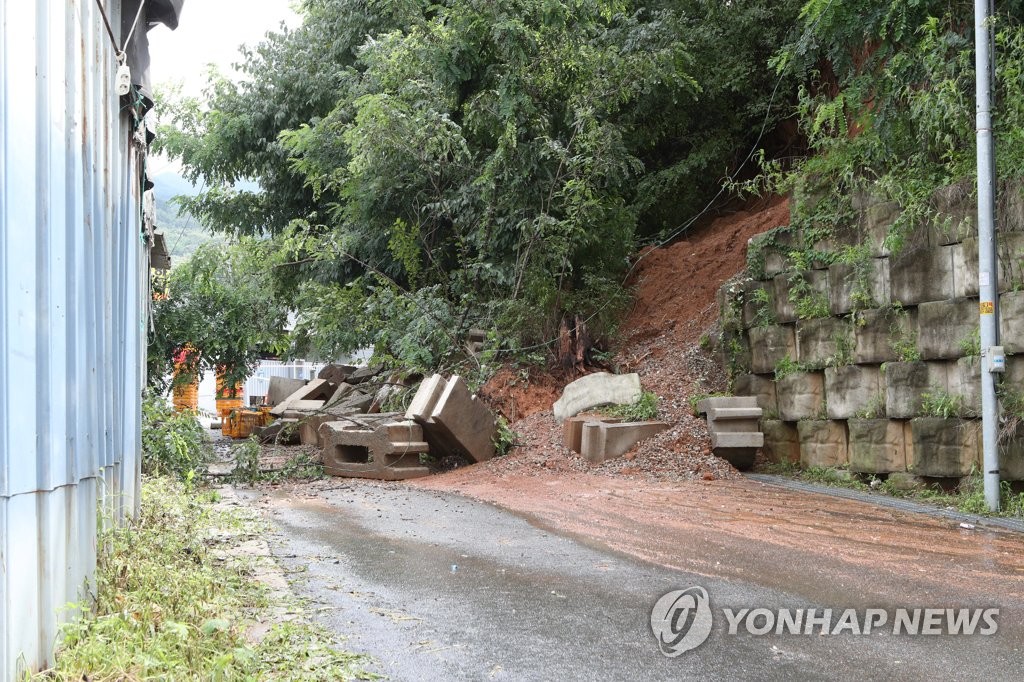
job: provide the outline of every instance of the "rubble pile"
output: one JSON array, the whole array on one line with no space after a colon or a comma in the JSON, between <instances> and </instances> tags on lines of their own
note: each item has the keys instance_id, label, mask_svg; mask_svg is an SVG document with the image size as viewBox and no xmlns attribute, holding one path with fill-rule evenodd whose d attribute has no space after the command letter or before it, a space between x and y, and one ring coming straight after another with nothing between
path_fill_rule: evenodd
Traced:
<instances>
[{"instance_id":1,"label":"rubble pile","mask_svg":"<svg viewBox=\"0 0 1024 682\"><path fill-rule=\"evenodd\" d=\"M388 480L399 480L428 475L432 470L424 463L423 455L436 460L453 456L472 462L484 462L494 456L497 425L493 414L470 390L462 377L434 375L422 381L406 413L380 411L388 400L405 386L395 377L385 382L373 382L381 373L381 368L359 368L333 364L324 368L316 379L306 382L272 377L267 399L273 405L269 413L278 420L257 432L263 442L297 442L322 448L325 471L330 475Z\"/></svg>"}]
</instances>

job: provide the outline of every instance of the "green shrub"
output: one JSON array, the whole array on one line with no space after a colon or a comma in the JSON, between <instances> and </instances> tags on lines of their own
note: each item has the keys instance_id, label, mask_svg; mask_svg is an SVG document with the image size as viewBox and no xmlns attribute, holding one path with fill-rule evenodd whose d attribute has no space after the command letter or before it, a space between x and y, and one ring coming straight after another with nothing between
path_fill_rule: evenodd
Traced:
<instances>
[{"instance_id":1,"label":"green shrub","mask_svg":"<svg viewBox=\"0 0 1024 682\"><path fill-rule=\"evenodd\" d=\"M607 411L609 415L621 418L625 421L647 421L656 419L659 413L658 406L659 397L650 391L643 391L640 397L633 403L625 405L618 405L610 407Z\"/></svg>"},{"instance_id":2,"label":"green shrub","mask_svg":"<svg viewBox=\"0 0 1024 682\"><path fill-rule=\"evenodd\" d=\"M184 481L190 481L202 470L210 454L210 447L203 428L193 413L186 411L177 413L161 397L150 394L142 402L142 471L148 475L170 475Z\"/></svg>"}]
</instances>

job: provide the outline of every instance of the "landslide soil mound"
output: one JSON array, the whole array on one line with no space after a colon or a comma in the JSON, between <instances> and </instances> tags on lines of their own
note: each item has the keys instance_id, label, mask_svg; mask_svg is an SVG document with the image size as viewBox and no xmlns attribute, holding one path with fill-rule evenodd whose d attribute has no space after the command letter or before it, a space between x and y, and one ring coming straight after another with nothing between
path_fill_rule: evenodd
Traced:
<instances>
[{"instance_id":1,"label":"landslide soil mound","mask_svg":"<svg viewBox=\"0 0 1024 682\"><path fill-rule=\"evenodd\" d=\"M620 372L639 372L644 389L659 395L659 418L673 424L669 430L643 442L625 456L594 466L562 445L561 426L556 423L549 409L571 377L537 374L523 375L510 368L503 369L480 390L483 398L510 421L512 429L520 435L516 448L506 457L496 459L463 472L460 477L480 469L502 476L554 470L584 472L651 480L678 480L732 478L739 476L729 464L711 454L706 424L692 413L689 400L696 395L725 391L727 380L715 357L698 342L717 322L716 292L721 285L744 268L749 238L789 222L789 202L776 198L716 219L667 247L648 249L638 254L629 283L635 290L635 302L622 327L622 343L613 361Z\"/></svg>"}]
</instances>

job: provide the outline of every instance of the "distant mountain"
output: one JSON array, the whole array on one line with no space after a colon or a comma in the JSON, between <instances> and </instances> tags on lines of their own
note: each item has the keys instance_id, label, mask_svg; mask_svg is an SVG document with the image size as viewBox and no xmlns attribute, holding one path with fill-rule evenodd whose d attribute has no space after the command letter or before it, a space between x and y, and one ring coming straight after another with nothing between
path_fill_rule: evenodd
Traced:
<instances>
[{"instance_id":1,"label":"distant mountain","mask_svg":"<svg viewBox=\"0 0 1024 682\"><path fill-rule=\"evenodd\" d=\"M154 194L156 206L156 224L158 229L164 232L167 244L172 260L172 267L192 254L199 245L208 241L225 242L224 237L211 235L189 212L183 212L179 215L179 207L173 198L179 196L194 196L199 194L199 189L179 174L169 170L150 178L154 184Z\"/></svg>"}]
</instances>

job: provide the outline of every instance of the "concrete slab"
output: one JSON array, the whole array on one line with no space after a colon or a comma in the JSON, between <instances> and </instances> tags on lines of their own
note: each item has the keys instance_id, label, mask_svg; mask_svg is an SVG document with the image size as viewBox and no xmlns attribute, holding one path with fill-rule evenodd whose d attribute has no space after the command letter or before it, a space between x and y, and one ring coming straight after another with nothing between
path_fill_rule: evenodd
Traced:
<instances>
[{"instance_id":1,"label":"concrete slab","mask_svg":"<svg viewBox=\"0 0 1024 682\"><path fill-rule=\"evenodd\" d=\"M295 379L284 377L272 376L270 378L267 396L267 403L273 407L283 402L305 386L307 382L302 379Z\"/></svg>"},{"instance_id":2,"label":"concrete slab","mask_svg":"<svg viewBox=\"0 0 1024 682\"><path fill-rule=\"evenodd\" d=\"M337 364L332 363L324 367L318 374L318 378L324 379L334 384L339 384L345 381L357 368L349 365Z\"/></svg>"},{"instance_id":3,"label":"concrete slab","mask_svg":"<svg viewBox=\"0 0 1024 682\"><path fill-rule=\"evenodd\" d=\"M556 419L561 422L567 418L601 405L612 404L630 404L639 399L642 392L639 375L635 373L620 375L601 372L585 376L566 386L561 397L555 402L553 408Z\"/></svg>"},{"instance_id":4,"label":"concrete slab","mask_svg":"<svg viewBox=\"0 0 1024 682\"><path fill-rule=\"evenodd\" d=\"M447 382L439 373L423 379L406 412L406 418L415 420L421 424L429 420L435 405L443 392Z\"/></svg>"},{"instance_id":5,"label":"concrete slab","mask_svg":"<svg viewBox=\"0 0 1024 682\"><path fill-rule=\"evenodd\" d=\"M293 406L300 401L320 401L320 408L331 396L335 390L335 386L323 379L313 379L302 387L294 392L283 401L279 403L270 411L273 416L280 416L289 409L308 409Z\"/></svg>"}]
</instances>

